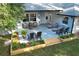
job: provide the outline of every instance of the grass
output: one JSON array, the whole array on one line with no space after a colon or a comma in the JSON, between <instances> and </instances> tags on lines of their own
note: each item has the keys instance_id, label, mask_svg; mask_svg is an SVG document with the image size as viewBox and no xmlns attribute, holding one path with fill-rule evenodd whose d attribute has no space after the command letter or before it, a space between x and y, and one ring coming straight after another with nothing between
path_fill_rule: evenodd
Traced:
<instances>
[{"instance_id":1,"label":"grass","mask_svg":"<svg viewBox=\"0 0 79 59\"><path fill-rule=\"evenodd\" d=\"M0 38L0 56L9 56L10 55L9 51L10 53L10 46L5 46L4 43L5 41L10 39L10 35L5 35L7 36L0 36L1 37L3 38Z\"/></svg>"},{"instance_id":2,"label":"grass","mask_svg":"<svg viewBox=\"0 0 79 59\"><path fill-rule=\"evenodd\" d=\"M22 56L26 56L24 55L29 56L79 56L79 39L75 39L73 40L68 42L64 42L59 44L53 45L43 48L31 51L32 52L27 52L20 54L18 54L18 56L21 55Z\"/></svg>"}]
</instances>

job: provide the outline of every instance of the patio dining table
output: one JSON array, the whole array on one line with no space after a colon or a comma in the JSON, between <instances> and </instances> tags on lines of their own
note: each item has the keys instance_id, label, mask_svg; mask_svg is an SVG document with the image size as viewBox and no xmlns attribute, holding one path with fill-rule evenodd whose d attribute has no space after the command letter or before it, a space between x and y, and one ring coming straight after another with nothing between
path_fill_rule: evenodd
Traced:
<instances>
[{"instance_id":1,"label":"patio dining table","mask_svg":"<svg viewBox=\"0 0 79 59\"><path fill-rule=\"evenodd\" d=\"M58 25L60 26L52 29L54 31L58 31L63 28L67 28L69 26L65 24L60 24L62 25Z\"/></svg>"},{"instance_id":2,"label":"patio dining table","mask_svg":"<svg viewBox=\"0 0 79 59\"><path fill-rule=\"evenodd\" d=\"M62 28L63 28L61 25L60 27L54 28L53 27L52 31L57 31L61 29Z\"/></svg>"}]
</instances>

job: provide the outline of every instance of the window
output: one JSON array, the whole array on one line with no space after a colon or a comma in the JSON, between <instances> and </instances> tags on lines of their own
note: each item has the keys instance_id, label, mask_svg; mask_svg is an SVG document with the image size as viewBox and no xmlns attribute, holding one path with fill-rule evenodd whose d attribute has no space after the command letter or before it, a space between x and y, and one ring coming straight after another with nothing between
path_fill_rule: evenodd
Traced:
<instances>
[{"instance_id":1,"label":"window","mask_svg":"<svg viewBox=\"0 0 79 59\"><path fill-rule=\"evenodd\" d=\"M30 21L36 21L36 14L30 14Z\"/></svg>"},{"instance_id":2,"label":"window","mask_svg":"<svg viewBox=\"0 0 79 59\"><path fill-rule=\"evenodd\" d=\"M33 13L28 14L30 13L26 14L26 20L29 21L36 21L36 15L37 14Z\"/></svg>"},{"instance_id":3,"label":"window","mask_svg":"<svg viewBox=\"0 0 79 59\"><path fill-rule=\"evenodd\" d=\"M26 21L29 21L29 14L26 14Z\"/></svg>"}]
</instances>

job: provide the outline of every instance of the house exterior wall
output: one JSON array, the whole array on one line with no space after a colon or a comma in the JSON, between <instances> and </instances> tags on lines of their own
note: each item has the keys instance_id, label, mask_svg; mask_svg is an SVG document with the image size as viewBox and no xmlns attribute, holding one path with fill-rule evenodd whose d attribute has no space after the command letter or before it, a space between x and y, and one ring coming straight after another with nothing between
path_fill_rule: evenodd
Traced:
<instances>
[{"instance_id":1,"label":"house exterior wall","mask_svg":"<svg viewBox=\"0 0 79 59\"><path fill-rule=\"evenodd\" d=\"M74 22L73 33L79 32L79 17L75 17L74 19L75 21Z\"/></svg>"},{"instance_id":2,"label":"house exterior wall","mask_svg":"<svg viewBox=\"0 0 79 59\"><path fill-rule=\"evenodd\" d=\"M38 24L43 24L47 23L46 16L50 14L51 14L52 17L51 18L52 21L51 21L53 24L57 22L61 22L63 20L63 16L56 15L56 12L26 12L27 14L32 13L36 13L36 20Z\"/></svg>"},{"instance_id":3,"label":"house exterior wall","mask_svg":"<svg viewBox=\"0 0 79 59\"><path fill-rule=\"evenodd\" d=\"M56 15L56 12L51 12L52 16L52 21L50 21L54 24L57 23L62 22L63 18L63 16Z\"/></svg>"},{"instance_id":4,"label":"house exterior wall","mask_svg":"<svg viewBox=\"0 0 79 59\"><path fill-rule=\"evenodd\" d=\"M51 16L51 21L50 21L52 25L56 23L62 23L63 19L64 21L64 16L59 15L55 14L58 12L55 11L53 12L25 12L28 13L35 13L36 15L36 20L39 26L41 24L45 24L49 21L46 20L46 16L52 15ZM69 28L69 32L71 32L72 28L73 19L70 17L68 17L68 24L67 24L70 29Z\"/></svg>"},{"instance_id":5,"label":"house exterior wall","mask_svg":"<svg viewBox=\"0 0 79 59\"><path fill-rule=\"evenodd\" d=\"M45 14L44 12L37 12L37 18L36 19L39 24L43 24L46 23L45 18L44 20Z\"/></svg>"},{"instance_id":6,"label":"house exterior wall","mask_svg":"<svg viewBox=\"0 0 79 59\"><path fill-rule=\"evenodd\" d=\"M45 12L26 12L26 14L35 13L36 15L36 21L38 24L38 25L46 23L45 18Z\"/></svg>"},{"instance_id":7,"label":"house exterior wall","mask_svg":"<svg viewBox=\"0 0 79 59\"><path fill-rule=\"evenodd\" d=\"M69 17L68 18L68 27L70 28L69 31L70 33L72 30L73 22L73 18Z\"/></svg>"},{"instance_id":8,"label":"house exterior wall","mask_svg":"<svg viewBox=\"0 0 79 59\"><path fill-rule=\"evenodd\" d=\"M63 20L63 16L56 15L56 12L37 12L37 16L36 19L39 24L43 24L47 23L46 16L51 14L51 21L49 21L53 24L59 22L61 22Z\"/></svg>"}]
</instances>

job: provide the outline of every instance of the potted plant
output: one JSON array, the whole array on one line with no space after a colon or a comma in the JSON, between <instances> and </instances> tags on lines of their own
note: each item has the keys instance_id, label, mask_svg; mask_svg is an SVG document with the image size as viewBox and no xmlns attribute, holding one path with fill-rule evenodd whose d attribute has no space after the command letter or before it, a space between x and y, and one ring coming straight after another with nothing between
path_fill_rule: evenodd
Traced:
<instances>
[{"instance_id":1,"label":"potted plant","mask_svg":"<svg viewBox=\"0 0 79 59\"><path fill-rule=\"evenodd\" d=\"M27 31L23 30L21 32L23 38L27 37L26 36Z\"/></svg>"}]
</instances>

